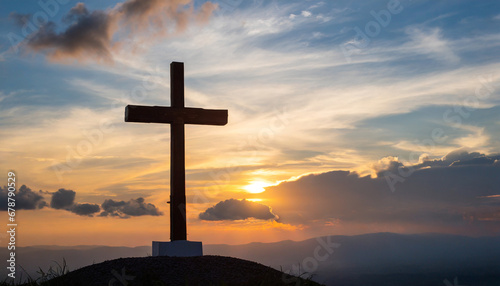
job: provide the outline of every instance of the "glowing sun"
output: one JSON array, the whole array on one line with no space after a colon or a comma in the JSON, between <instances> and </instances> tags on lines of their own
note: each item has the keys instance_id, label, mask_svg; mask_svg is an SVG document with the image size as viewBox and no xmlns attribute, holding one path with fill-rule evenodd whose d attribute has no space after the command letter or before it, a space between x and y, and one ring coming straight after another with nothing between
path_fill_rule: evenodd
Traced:
<instances>
[{"instance_id":1,"label":"glowing sun","mask_svg":"<svg viewBox=\"0 0 500 286\"><path fill-rule=\"evenodd\" d=\"M250 184L244 187L243 187L247 192L255 194L264 192L265 191L265 187L272 185L270 184L265 182L259 181L252 181Z\"/></svg>"}]
</instances>

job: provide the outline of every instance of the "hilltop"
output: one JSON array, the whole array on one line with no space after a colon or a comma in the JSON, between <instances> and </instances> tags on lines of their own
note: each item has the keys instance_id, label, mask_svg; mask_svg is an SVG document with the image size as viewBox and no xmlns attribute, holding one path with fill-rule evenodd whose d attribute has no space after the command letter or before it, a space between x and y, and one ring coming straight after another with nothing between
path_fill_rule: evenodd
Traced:
<instances>
[{"instance_id":1,"label":"hilltop","mask_svg":"<svg viewBox=\"0 0 500 286\"><path fill-rule=\"evenodd\" d=\"M153 257L131 258L121 258L87 266L48 281L41 285L52 286L68 286L133 285L208 285L246 285L250 286L259 285L306 285L317 286L322 285L312 281L288 275L282 272L255 262L230 257L218 256L201 256L199 257Z\"/></svg>"}]
</instances>

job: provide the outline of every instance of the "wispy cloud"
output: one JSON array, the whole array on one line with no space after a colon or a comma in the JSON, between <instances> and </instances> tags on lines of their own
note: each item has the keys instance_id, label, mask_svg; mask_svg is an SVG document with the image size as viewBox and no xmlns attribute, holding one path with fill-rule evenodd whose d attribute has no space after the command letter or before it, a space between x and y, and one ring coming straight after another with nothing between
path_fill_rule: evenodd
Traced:
<instances>
[{"instance_id":1,"label":"wispy cloud","mask_svg":"<svg viewBox=\"0 0 500 286\"><path fill-rule=\"evenodd\" d=\"M304 17L308 17L312 16L312 13L309 11L305 10L301 12L301 15Z\"/></svg>"},{"instance_id":2,"label":"wispy cloud","mask_svg":"<svg viewBox=\"0 0 500 286\"><path fill-rule=\"evenodd\" d=\"M436 60L441 61L452 63L457 63L460 61L460 57L455 53L453 48L450 42L443 37L441 29L435 28L427 30L423 30L418 28L410 28L405 31L410 36L411 42L407 45L416 53L424 54Z\"/></svg>"},{"instance_id":3,"label":"wispy cloud","mask_svg":"<svg viewBox=\"0 0 500 286\"><path fill-rule=\"evenodd\" d=\"M465 38L457 40L445 38L440 29L420 28L393 40L383 39L374 44L355 65L347 65L342 54L334 44L313 46L309 41L311 31L306 29L308 38L294 36L302 33L305 20L319 24L323 22L313 17L289 20L291 10L306 11L295 7L281 7L275 10L261 7L254 10L248 9L212 19L202 30L186 28L184 36L160 43L139 57L115 56L116 67L90 67L104 73L127 78L127 85L111 85L108 80L97 78L72 78L65 82L75 89L90 93L103 109L95 112L83 112L81 108L69 109L74 112L60 114L59 119L53 121L52 127L60 139L74 147L84 138L78 133L70 140L64 129L78 121L81 131L98 127L97 118L116 118L116 132L97 148L98 152L83 160L103 165L108 159L92 160L93 156L119 156L113 149L119 146L120 150L136 150L149 140L130 140L136 137L155 138L149 142L168 141L168 132L158 133L160 126L140 126L122 123L123 107L111 109L110 102L116 101L123 105L135 103L132 97L121 98L123 94L132 93L134 81L140 86L142 80L157 66L163 81L148 95L147 104L168 105L168 64L173 59L165 56L171 54L180 59L186 59L186 99L188 105L212 108L230 108L230 124L222 128L188 128L192 144L193 166L199 167L198 163L218 169L225 164L224 160L210 159L206 152L198 152L197 144L207 150L199 138L216 137L220 144L212 149L232 156L237 165L255 164L266 166L277 161L291 169L282 173L280 180L315 167L324 170L346 166L353 167L368 159L377 160L384 154L397 154L402 147L398 142L411 142L404 138L383 138L371 137L363 141L358 139L367 134L359 123L389 114L410 114L422 105L461 104L464 98L472 94L478 85L477 74L498 70L498 64L491 63L477 67L458 67L418 74L408 73L405 60L409 54L423 55L434 60L447 52L449 47L457 47ZM288 119L286 125L272 136L272 140L259 140L268 129L271 123L275 124L281 113ZM475 45L466 45L470 52L479 52L483 44L496 42L493 38L466 38ZM305 150L303 157L290 159L280 150ZM64 162L66 151L62 145L58 150L55 162ZM494 103L493 98L479 102L479 107L489 107ZM436 152L446 152L458 145L437 147ZM335 21L343 21L348 17L337 11ZM151 146L150 152L162 152L161 145ZM281 40L270 43L269 33ZM33 136L43 132L28 128ZM238 147L247 145L252 149L248 152ZM321 155L310 158L307 153L316 152ZM420 49L411 45L430 45ZM358 140L345 133L357 134ZM145 160L154 156L143 153ZM257 156L249 158L255 149ZM326 41L331 35L323 34ZM372 71L377 62L377 72ZM83 162L81 166L91 166Z\"/></svg>"},{"instance_id":4,"label":"wispy cloud","mask_svg":"<svg viewBox=\"0 0 500 286\"><path fill-rule=\"evenodd\" d=\"M89 58L104 61L111 56L115 65L62 66L19 58L16 62L6 58L5 64L14 76L1 88L0 168L16 168L30 174L25 184L45 189L59 187L52 167L74 164L72 171L64 174L64 185L84 195L94 194L100 198L111 196L115 202L128 202L142 196L165 212L168 198L168 125L123 123L123 111L125 104L169 105L169 63L173 61L185 61L186 106L229 109L229 125L222 127L186 126L188 191L190 201L199 200L187 215L195 221L199 213L220 201L249 198L244 191L245 184L257 179L273 182L336 170L366 174L377 173L372 163L384 158L376 167L381 170L406 164L411 153L434 159L460 147L468 146L483 153L496 153L499 147L498 90L500 64L494 57L500 46L500 34L492 28L494 14L477 21L452 24L473 12L455 3L444 8L432 2L426 2L434 8L413 14L420 6L405 6L405 11L391 18L391 23L348 63L338 46L353 37L352 27L364 28L369 21L376 21L369 12L388 3L339 1L323 2L294 1L285 3L260 1L244 4L199 26L198 14L213 15L177 1L128 1L105 10L92 10L84 4L75 5L64 23L44 32L36 50L56 59L69 60ZM22 84L18 78L29 75L36 90L7 96ZM134 95L152 75L158 80L154 89L148 89L144 99ZM442 117L448 110L462 118L461 127L455 127ZM113 132L96 136L101 121L107 119L114 126ZM145 20L148 16L163 17L166 34L159 33L156 24ZM428 146L432 130L442 128L445 139ZM95 31L96 42L67 41L78 30L84 40ZM476 102L469 101L480 88L493 91ZM173 7L188 18L170 18L168 13L158 15ZM75 150L87 146L90 141L92 151L80 156ZM143 43L176 34L141 50ZM214 192L204 200L195 197L198 192L210 193L207 189ZM130 56L128 42L136 47L135 56ZM367 179L358 178L354 181L378 182L375 177ZM86 24L95 23L99 29L88 29ZM81 45L74 48L67 46L69 42ZM83 206L77 211L84 213L89 206ZM94 134L95 145L87 135Z\"/></svg>"}]
</instances>

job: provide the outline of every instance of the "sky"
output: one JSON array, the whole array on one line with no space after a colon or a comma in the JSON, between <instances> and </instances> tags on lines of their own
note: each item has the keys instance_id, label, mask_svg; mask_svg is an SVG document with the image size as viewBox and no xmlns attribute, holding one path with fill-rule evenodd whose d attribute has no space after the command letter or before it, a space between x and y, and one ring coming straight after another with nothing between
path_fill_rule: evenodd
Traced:
<instances>
[{"instance_id":1,"label":"sky","mask_svg":"<svg viewBox=\"0 0 500 286\"><path fill-rule=\"evenodd\" d=\"M158 0L95 1L43 0L26 2L0 1L0 120L1 220L7 224L7 172L15 172L17 239L18 245L95 245L136 246L169 240L170 125L164 124L124 123L124 111L127 104L170 106L169 64L174 61L185 62L185 106L230 110L227 126L186 125L186 168L188 240L232 244L306 239L326 235L384 232L409 233L449 233L475 236L500 235L500 46L500 3L496 1L444 1L406 0L346 1L222 0L216 1Z\"/></svg>"}]
</instances>

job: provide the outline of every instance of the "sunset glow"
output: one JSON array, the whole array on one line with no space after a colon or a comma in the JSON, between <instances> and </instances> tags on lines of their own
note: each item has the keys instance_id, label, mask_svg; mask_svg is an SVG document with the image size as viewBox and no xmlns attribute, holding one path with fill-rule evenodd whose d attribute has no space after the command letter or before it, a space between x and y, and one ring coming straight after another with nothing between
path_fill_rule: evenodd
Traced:
<instances>
[{"instance_id":1,"label":"sunset glow","mask_svg":"<svg viewBox=\"0 0 500 286\"><path fill-rule=\"evenodd\" d=\"M176 1L113 0L109 1L50 1L54 14L34 1L2 1L0 12L0 162L2 199L7 198L7 172L15 172L18 204L19 245L150 245L153 240L170 240L171 127L168 120L157 123L124 122L126 105L171 106L170 63L184 62L184 106L228 111L227 125L185 124L185 171L187 227L188 240L232 244L306 239L333 234L343 235L384 232L407 233L445 233L476 236L500 234L499 198L500 194L500 10L497 1L340 1ZM9 216L3 200L0 219L5 226Z\"/></svg>"}]
</instances>

